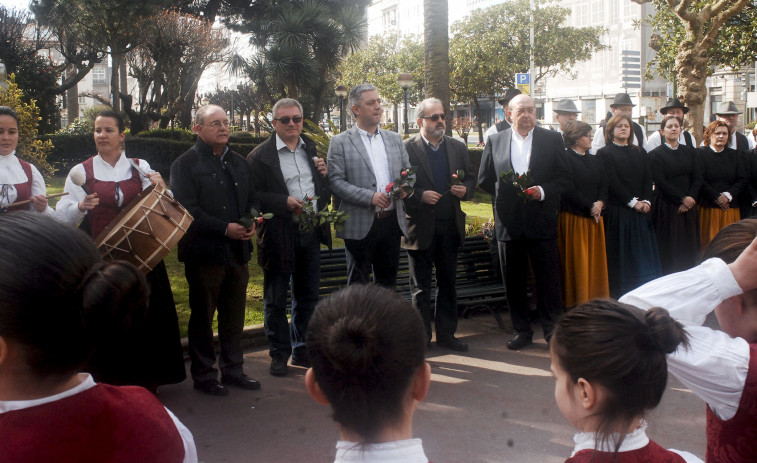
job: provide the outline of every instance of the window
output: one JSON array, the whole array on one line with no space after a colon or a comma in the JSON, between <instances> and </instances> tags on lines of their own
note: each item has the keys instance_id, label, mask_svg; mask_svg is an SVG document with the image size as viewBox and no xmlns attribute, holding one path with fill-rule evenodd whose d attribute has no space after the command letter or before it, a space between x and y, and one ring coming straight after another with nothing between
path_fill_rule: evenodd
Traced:
<instances>
[{"instance_id":1,"label":"window","mask_svg":"<svg viewBox=\"0 0 757 463\"><path fill-rule=\"evenodd\" d=\"M78 103L81 105L86 103L86 97L84 96L78 96Z\"/></svg>"},{"instance_id":2,"label":"window","mask_svg":"<svg viewBox=\"0 0 757 463\"><path fill-rule=\"evenodd\" d=\"M93 84L98 85L103 85L107 84L106 77L106 72L105 68L99 67L92 68Z\"/></svg>"}]
</instances>

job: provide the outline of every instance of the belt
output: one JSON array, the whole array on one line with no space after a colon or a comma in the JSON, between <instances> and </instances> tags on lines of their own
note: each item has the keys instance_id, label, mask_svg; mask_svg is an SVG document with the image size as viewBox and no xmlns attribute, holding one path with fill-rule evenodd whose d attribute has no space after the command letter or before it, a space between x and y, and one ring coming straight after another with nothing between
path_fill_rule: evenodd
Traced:
<instances>
[{"instance_id":1,"label":"belt","mask_svg":"<svg viewBox=\"0 0 757 463\"><path fill-rule=\"evenodd\" d=\"M376 212L375 215L376 218L381 219L390 217L396 212L393 210L389 211L386 211Z\"/></svg>"}]
</instances>

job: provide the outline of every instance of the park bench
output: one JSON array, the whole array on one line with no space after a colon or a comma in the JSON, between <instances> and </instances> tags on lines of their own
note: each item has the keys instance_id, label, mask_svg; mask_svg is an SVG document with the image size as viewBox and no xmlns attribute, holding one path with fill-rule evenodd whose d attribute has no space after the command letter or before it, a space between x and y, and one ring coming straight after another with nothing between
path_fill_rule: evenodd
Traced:
<instances>
[{"instance_id":1,"label":"park bench","mask_svg":"<svg viewBox=\"0 0 757 463\"><path fill-rule=\"evenodd\" d=\"M457 281L458 311L465 318L474 313L481 311L488 311L494 316L500 328L504 329L505 326L500 313L507 305L505 292L502 281L493 262L489 242L480 236L471 236L466 238L458 254ZM333 250L321 249L319 297L323 298L345 286L347 282L347 271L345 248L334 248ZM408 254L403 248L400 252L397 286L397 291L409 300L411 299L410 291ZM433 291L431 297L433 303L434 297Z\"/></svg>"}]
</instances>

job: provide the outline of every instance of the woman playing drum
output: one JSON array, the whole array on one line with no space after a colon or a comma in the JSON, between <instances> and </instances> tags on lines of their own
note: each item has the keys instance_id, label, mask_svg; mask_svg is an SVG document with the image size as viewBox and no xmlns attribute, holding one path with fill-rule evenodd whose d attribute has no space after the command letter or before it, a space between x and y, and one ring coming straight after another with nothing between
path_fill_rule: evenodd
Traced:
<instances>
[{"instance_id":1,"label":"woman playing drum","mask_svg":"<svg viewBox=\"0 0 757 463\"><path fill-rule=\"evenodd\" d=\"M152 170L146 161L139 159L128 160L122 148L125 126L122 117L114 111L103 111L96 116L94 137L98 154L75 166L67 176L64 191L71 193L59 201L56 209L60 219L71 224L81 223L80 227L89 233L92 237L96 237L137 194L152 184L165 185L159 173ZM146 276L151 288L149 306L142 332L124 344L115 345L107 352L97 352L90 362L89 368L96 380L117 385L126 384L142 385L154 391L159 385L180 382L185 378L183 352L180 342L176 310L165 266L162 261ZM140 173L130 162L135 163L144 174Z\"/></svg>"},{"instance_id":2,"label":"woman playing drum","mask_svg":"<svg viewBox=\"0 0 757 463\"><path fill-rule=\"evenodd\" d=\"M19 140L19 121L18 116L14 110L6 106L0 106L0 212L10 212L22 210L35 210L43 213L52 214L53 210L47 204L45 184L41 174L35 166L19 159L16 155L16 151ZM27 200L31 200L24 205L12 206L12 204Z\"/></svg>"}]
</instances>

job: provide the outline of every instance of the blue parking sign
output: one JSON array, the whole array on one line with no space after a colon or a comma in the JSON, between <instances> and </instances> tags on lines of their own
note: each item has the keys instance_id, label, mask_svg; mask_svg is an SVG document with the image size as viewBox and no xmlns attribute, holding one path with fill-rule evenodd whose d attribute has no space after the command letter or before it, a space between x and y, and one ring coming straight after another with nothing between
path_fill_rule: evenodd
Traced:
<instances>
[{"instance_id":1,"label":"blue parking sign","mask_svg":"<svg viewBox=\"0 0 757 463\"><path fill-rule=\"evenodd\" d=\"M528 73L516 73L516 85L529 85L530 83L530 74Z\"/></svg>"}]
</instances>

